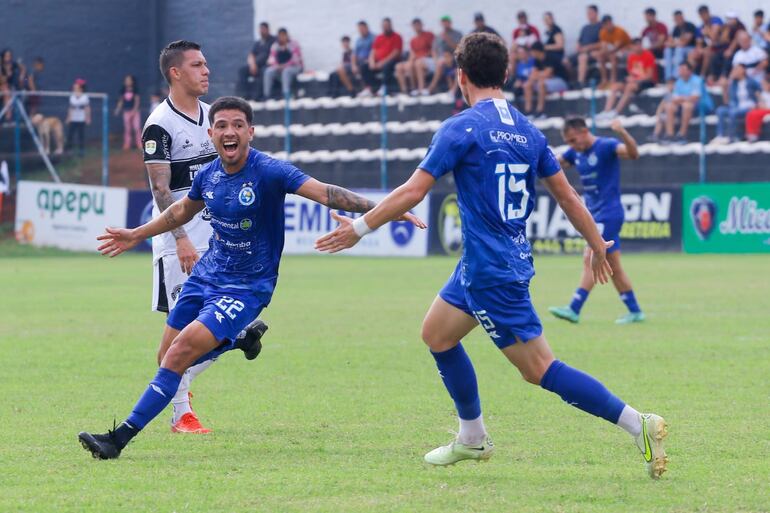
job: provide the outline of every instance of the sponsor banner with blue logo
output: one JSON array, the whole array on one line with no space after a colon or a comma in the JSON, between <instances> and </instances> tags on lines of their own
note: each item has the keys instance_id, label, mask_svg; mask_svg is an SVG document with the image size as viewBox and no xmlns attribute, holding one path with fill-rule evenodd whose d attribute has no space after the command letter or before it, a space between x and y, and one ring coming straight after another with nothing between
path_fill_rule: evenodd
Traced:
<instances>
[{"instance_id":1,"label":"sponsor banner with blue logo","mask_svg":"<svg viewBox=\"0 0 770 513\"><path fill-rule=\"evenodd\" d=\"M128 207L126 219L126 227L131 228L139 226L151 220L152 216L153 198L150 190L130 190L128 197ZM152 251L152 246L151 239L147 239L135 247L133 251L142 251L147 252Z\"/></svg>"},{"instance_id":2,"label":"sponsor banner with blue logo","mask_svg":"<svg viewBox=\"0 0 770 513\"><path fill-rule=\"evenodd\" d=\"M684 185L682 215L684 226L683 234L684 250L689 253L763 253L770 252L770 183L729 183L721 184Z\"/></svg>"},{"instance_id":3,"label":"sponsor banner with blue logo","mask_svg":"<svg viewBox=\"0 0 770 513\"><path fill-rule=\"evenodd\" d=\"M680 189L672 187L636 187L622 189L621 198L625 213L625 221L620 234L623 251L679 251L681 247L682 224L680 214L682 197ZM554 199L546 192L540 189L534 207L527 223L527 235L532 244L533 252L539 254L579 254L585 249L585 242L569 221ZM462 252L461 222L456 192L433 193L431 201L431 213L428 224L431 228L429 250L430 254L446 254L456 256Z\"/></svg>"},{"instance_id":4,"label":"sponsor banner with blue logo","mask_svg":"<svg viewBox=\"0 0 770 513\"><path fill-rule=\"evenodd\" d=\"M285 239L284 254L317 254L314 245L317 238L336 228L337 223L332 219L328 208L312 201L296 195L287 195L285 205ZM343 252L343 254L363 256L377 256L419 257L427 255L428 239L428 230L422 230L407 222L392 222L366 236L354 247ZM425 221L429 217L429 198L427 198L411 211ZM380 201L388 194L384 192L356 191L360 194L376 202ZM348 216L359 216L348 212Z\"/></svg>"}]
</instances>

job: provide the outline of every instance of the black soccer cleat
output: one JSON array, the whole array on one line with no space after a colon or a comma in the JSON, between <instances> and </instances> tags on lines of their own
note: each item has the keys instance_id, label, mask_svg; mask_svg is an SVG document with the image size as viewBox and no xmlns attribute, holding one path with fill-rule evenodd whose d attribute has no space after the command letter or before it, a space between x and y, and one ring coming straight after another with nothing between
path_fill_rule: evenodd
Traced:
<instances>
[{"instance_id":1,"label":"black soccer cleat","mask_svg":"<svg viewBox=\"0 0 770 513\"><path fill-rule=\"evenodd\" d=\"M86 432L79 433L78 438L83 448L89 451L94 458L105 460L118 458L122 449L118 444L115 438L113 430L105 434L93 434Z\"/></svg>"},{"instance_id":2,"label":"black soccer cleat","mask_svg":"<svg viewBox=\"0 0 770 513\"><path fill-rule=\"evenodd\" d=\"M263 321L256 319L249 324L238 338L237 341L237 347L243 351L244 355L247 360L254 360L260 353L262 349L261 338L269 328Z\"/></svg>"}]
</instances>

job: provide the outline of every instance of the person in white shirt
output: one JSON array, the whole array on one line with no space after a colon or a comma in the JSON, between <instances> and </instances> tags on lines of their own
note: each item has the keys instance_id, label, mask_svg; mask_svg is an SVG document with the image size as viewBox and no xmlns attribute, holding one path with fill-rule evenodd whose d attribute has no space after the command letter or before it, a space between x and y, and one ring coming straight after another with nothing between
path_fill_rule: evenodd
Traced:
<instances>
[{"instance_id":1,"label":"person in white shirt","mask_svg":"<svg viewBox=\"0 0 770 513\"><path fill-rule=\"evenodd\" d=\"M69 98L69 106L66 121L68 128L66 149L71 150L76 136L78 139L78 152L80 157L83 157L85 152L85 127L91 123L91 116L90 101L88 96L85 92L86 81L82 79L78 79L73 83L72 94Z\"/></svg>"}]
</instances>

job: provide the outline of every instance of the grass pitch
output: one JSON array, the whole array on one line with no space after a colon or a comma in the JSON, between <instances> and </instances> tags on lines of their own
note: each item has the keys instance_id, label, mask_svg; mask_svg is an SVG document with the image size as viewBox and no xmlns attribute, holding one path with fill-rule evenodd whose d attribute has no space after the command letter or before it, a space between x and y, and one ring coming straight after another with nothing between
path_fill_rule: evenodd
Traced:
<instances>
[{"instance_id":1,"label":"grass pitch","mask_svg":"<svg viewBox=\"0 0 770 513\"><path fill-rule=\"evenodd\" d=\"M452 259L391 260L336 257L284 258L276 296L262 317L271 325L261 357L248 363L238 351L226 355L194 383L194 405L204 423L216 431L208 437L170 434L168 409L113 461L93 461L75 439L79 430L103 431L125 417L155 371L155 352L164 318L149 311L151 269L148 255L127 255L111 261L100 257L25 250L0 245L0 362L0 512L216 511L369 512L395 511L694 512L770 511L770 328L767 256L629 255L623 258L649 322L620 328L612 322L624 309L610 285L594 290L578 326L550 319L546 307L567 302L577 283L581 258L537 257L533 297L557 357L598 377L615 393L640 410L664 414L670 425L669 470L659 482L649 481L634 443L621 429L565 405L557 396L525 383L479 329L464 342L477 370L486 423L499 450L488 464L467 463L448 468L429 468L422 463L423 453L450 440L456 425L452 404L418 335L424 311L455 265Z\"/></svg>"}]
</instances>

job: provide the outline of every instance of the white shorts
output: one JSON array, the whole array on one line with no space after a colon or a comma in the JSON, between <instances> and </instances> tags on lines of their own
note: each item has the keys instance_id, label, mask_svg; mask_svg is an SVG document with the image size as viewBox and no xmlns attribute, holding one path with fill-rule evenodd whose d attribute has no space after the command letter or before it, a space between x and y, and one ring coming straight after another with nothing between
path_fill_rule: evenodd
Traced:
<instances>
[{"instance_id":1,"label":"white shorts","mask_svg":"<svg viewBox=\"0 0 770 513\"><path fill-rule=\"evenodd\" d=\"M178 258L174 255L162 257L155 261L153 267L153 286L152 311L166 312L167 313L174 308L181 292L183 285L189 276L182 271Z\"/></svg>"},{"instance_id":2,"label":"white shorts","mask_svg":"<svg viewBox=\"0 0 770 513\"><path fill-rule=\"evenodd\" d=\"M428 73L434 73L435 71L435 62L433 58L431 57L425 57L420 59L425 65L427 69Z\"/></svg>"}]
</instances>

